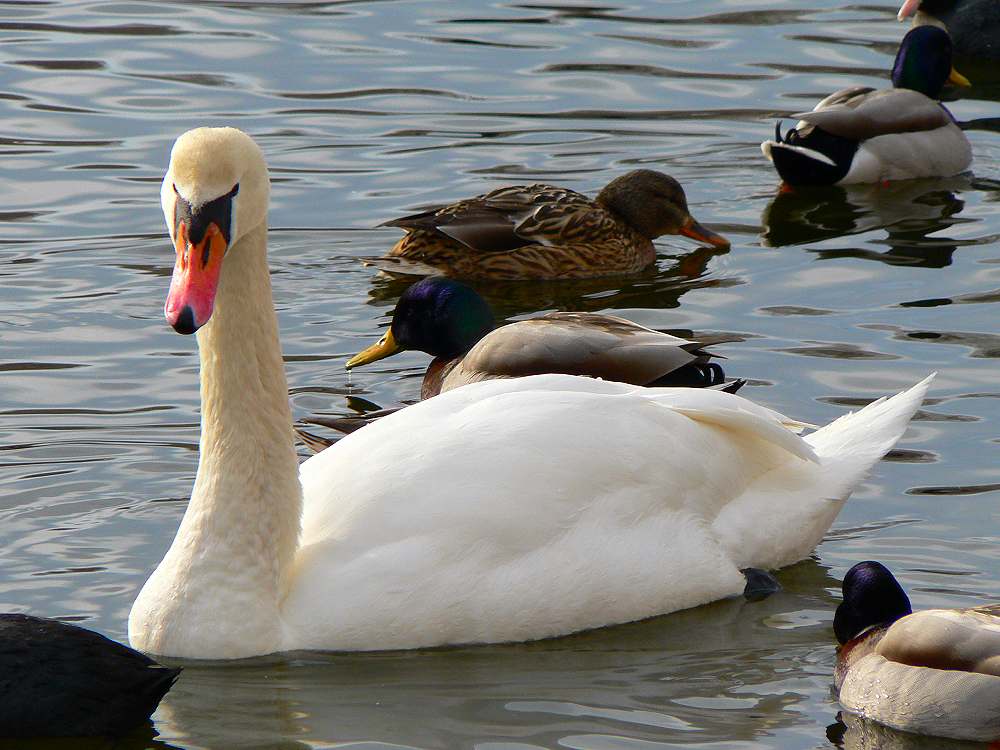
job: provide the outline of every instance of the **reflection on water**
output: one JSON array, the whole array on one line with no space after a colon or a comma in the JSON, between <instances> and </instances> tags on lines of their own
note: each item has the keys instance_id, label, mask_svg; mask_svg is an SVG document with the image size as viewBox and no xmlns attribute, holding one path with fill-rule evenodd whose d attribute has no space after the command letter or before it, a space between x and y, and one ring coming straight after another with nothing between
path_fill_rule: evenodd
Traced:
<instances>
[{"instance_id":1,"label":"reflection on water","mask_svg":"<svg viewBox=\"0 0 1000 750\"><path fill-rule=\"evenodd\" d=\"M381 746L428 747L471 746L489 725L493 737L515 739L526 747L591 746L610 730L624 732L636 743L650 742L668 746L752 740L795 721L802 690L819 695L827 690L822 672L832 664L832 646L815 644L827 638L822 613L835 602L827 592L838 584L822 566L807 561L780 576L786 590L762 602L723 601L698 610L536 644L377 654L293 654L280 660L257 660L221 667L189 666L158 714L184 746L223 746L235 736L253 736L263 744L296 739L305 748L314 737L335 738L341 742L375 741ZM427 722L427 715L444 711L441 722ZM209 705L204 701L206 693L218 698Z\"/></svg>"},{"instance_id":2,"label":"reflection on water","mask_svg":"<svg viewBox=\"0 0 1000 750\"><path fill-rule=\"evenodd\" d=\"M271 260L294 414L340 416L415 399L427 357L409 353L347 376L342 365L383 327L405 283L380 279L360 261L386 253L399 232L371 227L416 206L443 203L514 182L545 181L593 194L616 175L641 166L669 172L684 184L694 215L734 240L727 254L697 248L684 238L661 239L656 269L629 279L481 286L502 320L558 309L615 312L652 327L733 338L717 347L729 375L748 378L747 396L809 422L822 422L939 370L934 393L904 441L848 504L815 559L780 573L785 590L761 603L730 601L641 623L539 644L366 656L298 654L222 667L190 665L146 731L115 747L236 748L374 747L481 748L824 747L838 709L829 691L834 646L830 626L841 574L858 559L880 558L901 575L917 606L963 606L1000 597L996 359L1000 350L994 305L1000 300L1000 92L994 70L962 69L977 85L949 104L973 143L975 176L814 192L781 192L757 144L772 131L775 115L809 108L823 93L852 84L882 86L903 28L892 20L898 3L816 5L715 0L589 5L353 0L349 2L0 2L0 271L4 290L0 319L0 609L68 618L121 639L132 598L173 537L188 496L197 461L199 400L194 342L169 331L161 311L173 259L158 206L158 187L173 138L192 125L235 123L262 143L273 172ZM844 747L943 747L856 728L845 716Z\"/></svg>"},{"instance_id":3,"label":"reflection on water","mask_svg":"<svg viewBox=\"0 0 1000 750\"><path fill-rule=\"evenodd\" d=\"M958 243L940 234L965 219L953 218L962 211L964 204L959 195L971 188L971 181L966 175L947 179L900 181L888 184L837 186L810 188L785 188L778 192L762 216L762 241L767 246L801 245L821 240L884 230L888 236L877 244L888 245L888 250L876 251L859 248L829 249L818 251L823 258L853 257L879 261L891 264L940 268L951 264Z\"/></svg>"},{"instance_id":4,"label":"reflection on water","mask_svg":"<svg viewBox=\"0 0 1000 750\"><path fill-rule=\"evenodd\" d=\"M983 744L941 738L923 737L893 730L862 718L841 711L837 717L837 721L828 727L827 732L828 737L835 746L847 750L975 750L984 748Z\"/></svg>"}]
</instances>

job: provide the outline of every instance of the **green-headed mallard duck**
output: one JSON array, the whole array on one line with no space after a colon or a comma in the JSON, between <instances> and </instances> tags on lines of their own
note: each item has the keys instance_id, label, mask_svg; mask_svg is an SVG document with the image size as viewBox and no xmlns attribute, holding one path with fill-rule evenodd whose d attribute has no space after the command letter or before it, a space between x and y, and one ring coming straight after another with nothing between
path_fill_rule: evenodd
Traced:
<instances>
[{"instance_id":1,"label":"green-headed mallard duck","mask_svg":"<svg viewBox=\"0 0 1000 750\"><path fill-rule=\"evenodd\" d=\"M635 273L651 265L656 257L652 240L666 234L681 234L718 247L729 248L728 240L700 225L689 212L683 187L671 176L643 168L615 178L593 200L570 189L541 184L505 187L476 197L387 222L381 226L397 226L407 231L386 257L374 263L382 270L393 275L431 275L437 272L454 278L507 280L584 278Z\"/></svg>"},{"instance_id":2,"label":"green-headed mallard duck","mask_svg":"<svg viewBox=\"0 0 1000 750\"><path fill-rule=\"evenodd\" d=\"M893 728L919 734L980 741L1000 740L1000 605L960 610L935 609L912 613L909 599L890 571L879 562L865 561L852 567L843 581L843 601L837 608L833 627L840 645L834 680L844 709Z\"/></svg>"},{"instance_id":3,"label":"green-headed mallard duck","mask_svg":"<svg viewBox=\"0 0 1000 750\"><path fill-rule=\"evenodd\" d=\"M420 398L426 398L462 385L482 380L554 373L581 375L640 385L717 385L725 378L720 366L710 362L702 344L657 331L616 316L578 312L556 312L495 328L495 316L486 301L471 286L441 277L431 277L409 286L398 301L389 329L379 341L346 362L349 369L407 350L420 350L435 357L424 377Z\"/></svg>"},{"instance_id":4,"label":"green-headed mallard duck","mask_svg":"<svg viewBox=\"0 0 1000 750\"><path fill-rule=\"evenodd\" d=\"M946 177L965 171L971 164L972 154L969 142L946 108L936 101L946 80L968 86L967 81L951 68L951 43L946 33L933 26L922 26L911 30L902 41L892 71L893 88L876 90L868 87L853 87L838 91L822 100L813 111L792 115L801 121L782 137L779 123L775 129L775 139L762 143L762 150L786 183L793 185L814 185L876 182L924 177Z\"/></svg>"},{"instance_id":5,"label":"green-headed mallard duck","mask_svg":"<svg viewBox=\"0 0 1000 750\"><path fill-rule=\"evenodd\" d=\"M996 0L906 0L900 8L898 15L900 21L913 15L913 25L937 25L947 30L951 37L957 57L971 60L1000 61L1000 3Z\"/></svg>"}]
</instances>

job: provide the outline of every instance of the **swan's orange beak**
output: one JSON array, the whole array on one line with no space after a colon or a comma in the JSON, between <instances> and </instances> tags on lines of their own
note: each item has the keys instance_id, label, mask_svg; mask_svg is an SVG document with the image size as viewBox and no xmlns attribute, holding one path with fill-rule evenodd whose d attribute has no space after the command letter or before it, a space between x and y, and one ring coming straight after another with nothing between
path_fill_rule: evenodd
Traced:
<instances>
[{"instance_id":1,"label":"swan's orange beak","mask_svg":"<svg viewBox=\"0 0 1000 750\"><path fill-rule=\"evenodd\" d=\"M188 221L178 221L175 232L176 260L170 287L165 305L165 317L177 333L192 334L208 321L212 313L220 276L222 263L228 244L222 230L213 222L208 223L203 236L198 242L192 243L189 238L190 226Z\"/></svg>"}]
</instances>

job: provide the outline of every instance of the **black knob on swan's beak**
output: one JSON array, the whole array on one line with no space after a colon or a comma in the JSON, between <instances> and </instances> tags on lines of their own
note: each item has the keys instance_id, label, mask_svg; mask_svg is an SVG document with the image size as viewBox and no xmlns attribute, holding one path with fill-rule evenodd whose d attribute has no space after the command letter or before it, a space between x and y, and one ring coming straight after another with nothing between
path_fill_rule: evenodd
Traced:
<instances>
[{"instance_id":1,"label":"black knob on swan's beak","mask_svg":"<svg viewBox=\"0 0 1000 750\"><path fill-rule=\"evenodd\" d=\"M195 332L198 328L192 308L186 304L181 310L175 321L171 324L175 331L181 334L189 335Z\"/></svg>"}]
</instances>

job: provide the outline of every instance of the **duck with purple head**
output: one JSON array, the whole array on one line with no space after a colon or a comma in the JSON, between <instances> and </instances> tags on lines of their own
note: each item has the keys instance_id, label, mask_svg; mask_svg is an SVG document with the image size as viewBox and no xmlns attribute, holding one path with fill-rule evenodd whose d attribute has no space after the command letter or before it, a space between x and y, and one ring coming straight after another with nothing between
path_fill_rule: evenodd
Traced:
<instances>
[{"instance_id":1,"label":"duck with purple head","mask_svg":"<svg viewBox=\"0 0 1000 750\"><path fill-rule=\"evenodd\" d=\"M722 384L724 373L703 348L706 344L654 330L617 316L579 312L555 312L494 328L495 317L487 302L470 286L447 278L431 276L408 287L398 301L389 330L377 342L347 361L348 370L407 350L420 350L435 357L424 377L420 398L426 398L465 384L487 379L521 377L550 373L580 375L646 386L706 386Z\"/></svg>"},{"instance_id":2,"label":"duck with purple head","mask_svg":"<svg viewBox=\"0 0 1000 750\"><path fill-rule=\"evenodd\" d=\"M1000 740L1000 605L963 609L933 609L913 613L908 597L891 572L881 563L866 560L851 567L843 581L843 601L837 608L833 627L839 643L835 680L841 705L848 711L893 728L918 734L978 741Z\"/></svg>"},{"instance_id":3,"label":"duck with purple head","mask_svg":"<svg viewBox=\"0 0 1000 750\"><path fill-rule=\"evenodd\" d=\"M869 87L852 87L840 90L820 101L812 111L791 115L801 121L783 136L777 123L774 139L763 142L760 147L785 182L791 185L818 185L868 183L925 177L943 177L956 175L968 169L973 158L969 141L946 108L937 101L946 82L967 86L969 82L951 67L951 42L946 32L933 26L923 26L910 30L902 40L891 74L893 88L877 90Z\"/></svg>"}]
</instances>

